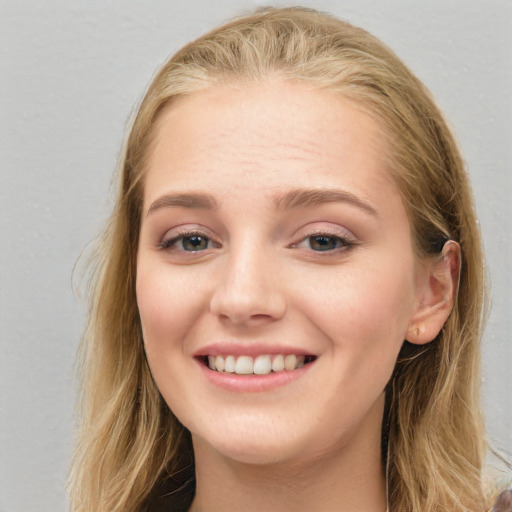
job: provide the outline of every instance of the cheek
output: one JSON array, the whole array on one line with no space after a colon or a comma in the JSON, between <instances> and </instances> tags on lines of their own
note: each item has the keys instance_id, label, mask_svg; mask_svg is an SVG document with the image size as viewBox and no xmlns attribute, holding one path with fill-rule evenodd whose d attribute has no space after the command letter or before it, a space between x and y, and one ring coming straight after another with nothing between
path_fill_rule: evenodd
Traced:
<instances>
[{"instance_id":1,"label":"cheek","mask_svg":"<svg viewBox=\"0 0 512 512\"><path fill-rule=\"evenodd\" d=\"M207 292L203 283L207 282L206 276L197 273L193 268L183 269L173 272L173 268L157 260L149 259L140 263L137 269L137 279L136 284L137 302L142 316L146 316L159 324L172 323L192 317L196 314L196 310L204 303Z\"/></svg>"},{"instance_id":2,"label":"cheek","mask_svg":"<svg viewBox=\"0 0 512 512\"><path fill-rule=\"evenodd\" d=\"M401 344L405 334L409 320L411 305L413 299L410 281L398 273L387 273L383 271L372 273L368 272L365 276L361 276L359 283L353 283L352 287L354 311L352 317L363 335L367 335L370 339L378 336L385 340L392 340L398 337Z\"/></svg>"},{"instance_id":3,"label":"cheek","mask_svg":"<svg viewBox=\"0 0 512 512\"><path fill-rule=\"evenodd\" d=\"M136 287L137 299L148 359L153 359L159 355L154 352L171 351L176 348L174 341L183 337L193 323L198 311L198 298L197 293L184 293L183 288L184 284L167 274L163 268L158 271L154 268L147 270L145 266L139 266L138 270Z\"/></svg>"},{"instance_id":4,"label":"cheek","mask_svg":"<svg viewBox=\"0 0 512 512\"><path fill-rule=\"evenodd\" d=\"M153 377L165 401L174 412L187 411L187 405L182 400L183 392L182 386L188 372L192 359L184 356L187 346L182 342L189 333L197 315L197 306L189 294L179 293L180 283L170 277L164 268L149 264L147 267L139 265L136 286L137 300L141 322L146 356Z\"/></svg>"},{"instance_id":5,"label":"cheek","mask_svg":"<svg viewBox=\"0 0 512 512\"><path fill-rule=\"evenodd\" d=\"M311 322L324 332L325 336L330 342L333 350L341 351L352 360L353 368L358 359L362 365L380 367L385 362L392 367L405 337L411 314L414 299L413 274L406 265L396 262L387 266L373 265L356 266L342 266L336 274L318 274L312 279L304 279L301 288L315 291L307 300L302 300L299 307L309 317ZM296 297L300 297L296 291Z\"/></svg>"}]
</instances>

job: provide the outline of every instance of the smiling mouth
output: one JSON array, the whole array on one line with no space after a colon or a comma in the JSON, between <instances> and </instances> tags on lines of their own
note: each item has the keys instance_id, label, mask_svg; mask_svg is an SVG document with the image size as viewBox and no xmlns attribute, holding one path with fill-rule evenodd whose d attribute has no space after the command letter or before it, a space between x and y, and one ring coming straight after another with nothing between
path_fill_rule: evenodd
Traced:
<instances>
[{"instance_id":1,"label":"smiling mouth","mask_svg":"<svg viewBox=\"0 0 512 512\"><path fill-rule=\"evenodd\" d=\"M286 354L288 355L281 354L271 355L266 354L253 357L246 355L237 356L231 355L223 356L219 355L215 356L203 356L199 357L203 364L212 370L217 372L241 375L266 375L271 373L286 372L292 371L301 368L315 360L317 356Z\"/></svg>"}]
</instances>

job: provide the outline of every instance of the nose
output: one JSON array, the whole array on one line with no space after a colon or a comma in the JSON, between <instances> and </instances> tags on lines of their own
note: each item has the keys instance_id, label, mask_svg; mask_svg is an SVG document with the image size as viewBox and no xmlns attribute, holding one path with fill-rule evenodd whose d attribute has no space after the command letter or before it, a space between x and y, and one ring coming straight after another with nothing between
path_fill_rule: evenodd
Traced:
<instances>
[{"instance_id":1,"label":"nose","mask_svg":"<svg viewBox=\"0 0 512 512\"><path fill-rule=\"evenodd\" d=\"M279 272L271 255L256 251L247 247L243 250L233 253L226 260L210 302L210 311L222 320L238 325L254 326L261 325L277 320L283 317L286 311L286 304L283 283L279 278Z\"/></svg>"}]
</instances>

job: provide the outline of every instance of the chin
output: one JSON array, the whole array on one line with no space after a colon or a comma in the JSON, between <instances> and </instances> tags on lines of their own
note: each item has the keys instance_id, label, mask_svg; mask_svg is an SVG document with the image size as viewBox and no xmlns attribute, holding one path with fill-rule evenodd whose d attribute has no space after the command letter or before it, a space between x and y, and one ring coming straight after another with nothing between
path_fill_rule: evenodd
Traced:
<instances>
[{"instance_id":1,"label":"chin","mask_svg":"<svg viewBox=\"0 0 512 512\"><path fill-rule=\"evenodd\" d=\"M228 429L224 424L217 432L204 432L192 435L196 456L199 450L213 450L218 456L241 463L255 465L272 465L293 460L303 454L306 442L295 430L295 435L291 438L290 433L294 429L270 427L268 422L259 428L253 424L245 427L242 421Z\"/></svg>"},{"instance_id":2,"label":"chin","mask_svg":"<svg viewBox=\"0 0 512 512\"><path fill-rule=\"evenodd\" d=\"M264 445L260 440L258 443L252 444L245 443L233 444L226 446L222 445L215 448L222 456L238 463L259 466L266 466L289 462L295 459L300 451L289 448L281 447L277 450L275 446Z\"/></svg>"}]
</instances>

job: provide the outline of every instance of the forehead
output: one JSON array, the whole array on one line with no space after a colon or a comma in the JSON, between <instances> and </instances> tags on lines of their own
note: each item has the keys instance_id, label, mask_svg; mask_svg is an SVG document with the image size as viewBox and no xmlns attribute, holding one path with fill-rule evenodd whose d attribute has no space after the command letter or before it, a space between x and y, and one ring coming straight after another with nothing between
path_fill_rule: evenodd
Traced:
<instances>
[{"instance_id":1,"label":"forehead","mask_svg":"<svg viewBox=\"0 0 512 512\"><path fill-rule=\"evenodd\" d=\"M362 196L384 184L391 185L386 169L387 153L386 137L379 124L356 103L334 93L305 83L292 82L275 78L243 85L219 85L179 98L161 114L156 126L154 139L149 155L145 181L145 196L153 196L163 187L194 188L198 186L220 190L230 182L235 189L241 180L261 190L271 190L285 186L329 187L341 185Z\"/></svg>"}]
</instances>

